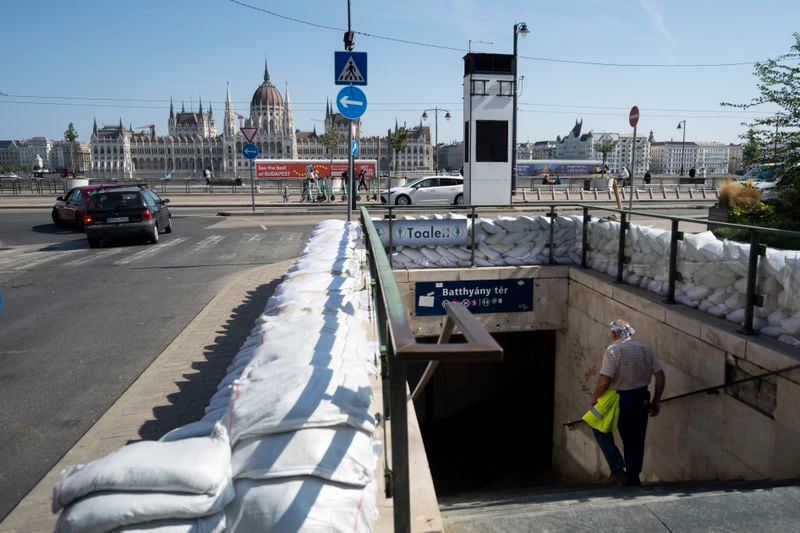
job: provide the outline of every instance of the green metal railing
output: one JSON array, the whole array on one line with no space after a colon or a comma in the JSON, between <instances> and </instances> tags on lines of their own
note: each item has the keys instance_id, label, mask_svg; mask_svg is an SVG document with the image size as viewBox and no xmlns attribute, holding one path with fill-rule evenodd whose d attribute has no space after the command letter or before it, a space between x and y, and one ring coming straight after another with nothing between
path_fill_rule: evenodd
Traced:
<instances>
[{"instance_id":1,"label":"green metal railing","mask_svg":"<svg viewBox=\"0 0 800 533\"><path fill-rule=\"evenodd\" d=\"M467 309L460 304L451 304L446 307L447 313L442 335L437 344L418 343L412 332L408 312L404 304L386 253L366 207L361 207L361 221L366 241L379 338L384 397L384 420L391 420L391 470L387 463L385 474L387 497L393 497L394 517L394 530L399 533L411 531L407 403L410 399L407 389L407 363L425 361L459 361L486 362L503 360L503 350L499 345ZM452 344L447 342L456 327L463 335L467 342Z\"/></svg>"}]
</instances>

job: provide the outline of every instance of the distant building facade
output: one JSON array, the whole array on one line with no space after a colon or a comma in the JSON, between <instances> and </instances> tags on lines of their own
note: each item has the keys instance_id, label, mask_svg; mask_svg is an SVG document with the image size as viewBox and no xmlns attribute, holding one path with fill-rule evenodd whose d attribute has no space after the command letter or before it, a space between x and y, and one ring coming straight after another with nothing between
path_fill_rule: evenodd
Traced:
<instances>
[{"instance_id":1,"label":"distant building facade","mask_svg":"<svg viewBox=\"0 0 800 533\"><path fill-rule=\"evenodd\" d=\"M606 164L611 172L620 172L623 167L630 167L631 153L634 149L636 154L635 161L634 175L642 175L650 169L651 149L651 137L637 136L635 146L633 142L633 136L629 134L609 133L596 133L592 131L582 134L582 121L576 121L571 131L563 138L559 136L555 144L554 157L548 157L554 159L590 159L602 160L603 156L597 149L596 144L604 140L610 140L614 142L614 149L607 155Z\"/></svg>"},{"instance_id":2,"label":"distant building facade","mask_svg":"<svg viewBox=\"0 0 800 533\"><path fill-rule=\"evenodd\" d=\"M0 170L18 169L21 165L20 158L20 148L18 143L13 140L0 140Z\"/></svg>"},{"instance_id":3,"label":"distant building facade","mask_svg":"<svg viewBox=\"0 0 800 533\"><path fill-rule=\"evenodd\" d=\"M206 170L217 176L234 177L249 171L251 162L242 156L243 139L238 126L253 126L259 129L253 142L259 149L261 159L325 159L329 157L316 130L304 132L295 129L292 108L287 85L283 94L272 84L266 62L263 80L252 95L248 118L235 112L229 89L227 88L221 135L218 131L211 105L205 110L201 101L197 110L187 111L182 104L180 112L176 112L171 101L167 136L157 136L154 125L139 132L123 127L122 123L98 128L95 120L91 143L91 170L96 176L157 177L202 177ZM398 170L433 170L433 152L429 127L409 128L408 145L397 157ZM387 136L364 137L359 139L359 158L378 159L383 173L391 167L393 154L389 140L391 130ZM335 130L342 139L333 156L338 159L347 158L350 148L346 142L350 121L334 111L330 102L326 107L325 131ZM357 138L362 124L357 121Z\"/></svg>"},{"instance_id":4,"label":"distant building facade","mask_svg":"<svg viewBox=\"0 0 800 533\"><path fill-rule=\"evenodd\" d=\"M730 146L715 142L696 142L666 141L664 142L653 142L651 149L651 171L658 174L669 174L676 175L680 174L682 165L684 175L688 174L690 168L694 168L698 171L705 169L708 174L725 174L729 172Z\"/></svg>"}]
</instances>

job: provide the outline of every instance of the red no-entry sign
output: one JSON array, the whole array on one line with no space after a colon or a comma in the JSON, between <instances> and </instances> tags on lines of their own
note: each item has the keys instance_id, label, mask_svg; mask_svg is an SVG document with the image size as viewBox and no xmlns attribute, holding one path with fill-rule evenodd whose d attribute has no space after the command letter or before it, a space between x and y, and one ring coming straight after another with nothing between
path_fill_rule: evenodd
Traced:
<instances>
[{"instance_id":1,"label":"red no-entry sign","mask_svg":"<svg viewBox=\"0 0 800 533\"><path fill-rule=\"evenodd\" d=\"M639 117L639 108L635 105L631 108L629 116L629 123L631 127L636 127L638 123Z\"/></svg>"}]
</instances>

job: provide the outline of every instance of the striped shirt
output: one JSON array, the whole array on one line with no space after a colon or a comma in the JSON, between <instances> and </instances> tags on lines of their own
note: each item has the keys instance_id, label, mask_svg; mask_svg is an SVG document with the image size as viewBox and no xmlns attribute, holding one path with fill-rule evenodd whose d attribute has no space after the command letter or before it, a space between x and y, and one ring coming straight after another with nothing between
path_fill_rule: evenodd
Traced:
<instances>
[{"instance_id":1,"label":"striped shirt","mask_svg":"<svg viewBox=\"0 0 800 533\"><path fill-rule=\"evenodd\" d=\"M609 345L604 355L600 373L612 379L610 387L622 391L635 389L648 386L651 380L652 375L663 370L653 351L649 346L641 342L628 338Z\"/></svg>"}]
</instances>

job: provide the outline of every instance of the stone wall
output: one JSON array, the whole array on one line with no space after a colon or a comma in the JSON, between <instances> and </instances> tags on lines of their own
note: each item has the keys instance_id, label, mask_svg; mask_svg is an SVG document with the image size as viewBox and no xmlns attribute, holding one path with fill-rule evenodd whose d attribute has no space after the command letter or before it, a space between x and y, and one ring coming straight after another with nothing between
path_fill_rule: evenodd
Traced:
<instances>
[{"instance_id":1,"label":"stone wall","mask_svg":"<svg viewBox=\"0 0 800 533\"><path fill-rule=\"evenodd\" d=\"M572 267L569 272L567 327L557 333L554 446L553 466L564 481L585 481L608 476L607 466L587 426L580 424L570 431L562 426L564 422L578 418L586 411L588 398L596 382L604 349L611 341L607 323L616 318L627 319L637 331L636 338L653 345L668 377L664 397L724 383L727 363L745 368L751 375L797 364L800 360L799 350L762 336L749 337L736 332L737 325L681 305L663 305L661 297L629 285L616 285L608 276ZM647 481L788 478L800 476L800 370L771 379L771 417L726 393L694 396L665 404L659 417L650 419L643 476Z\"/></svg>"}]
</instances>

